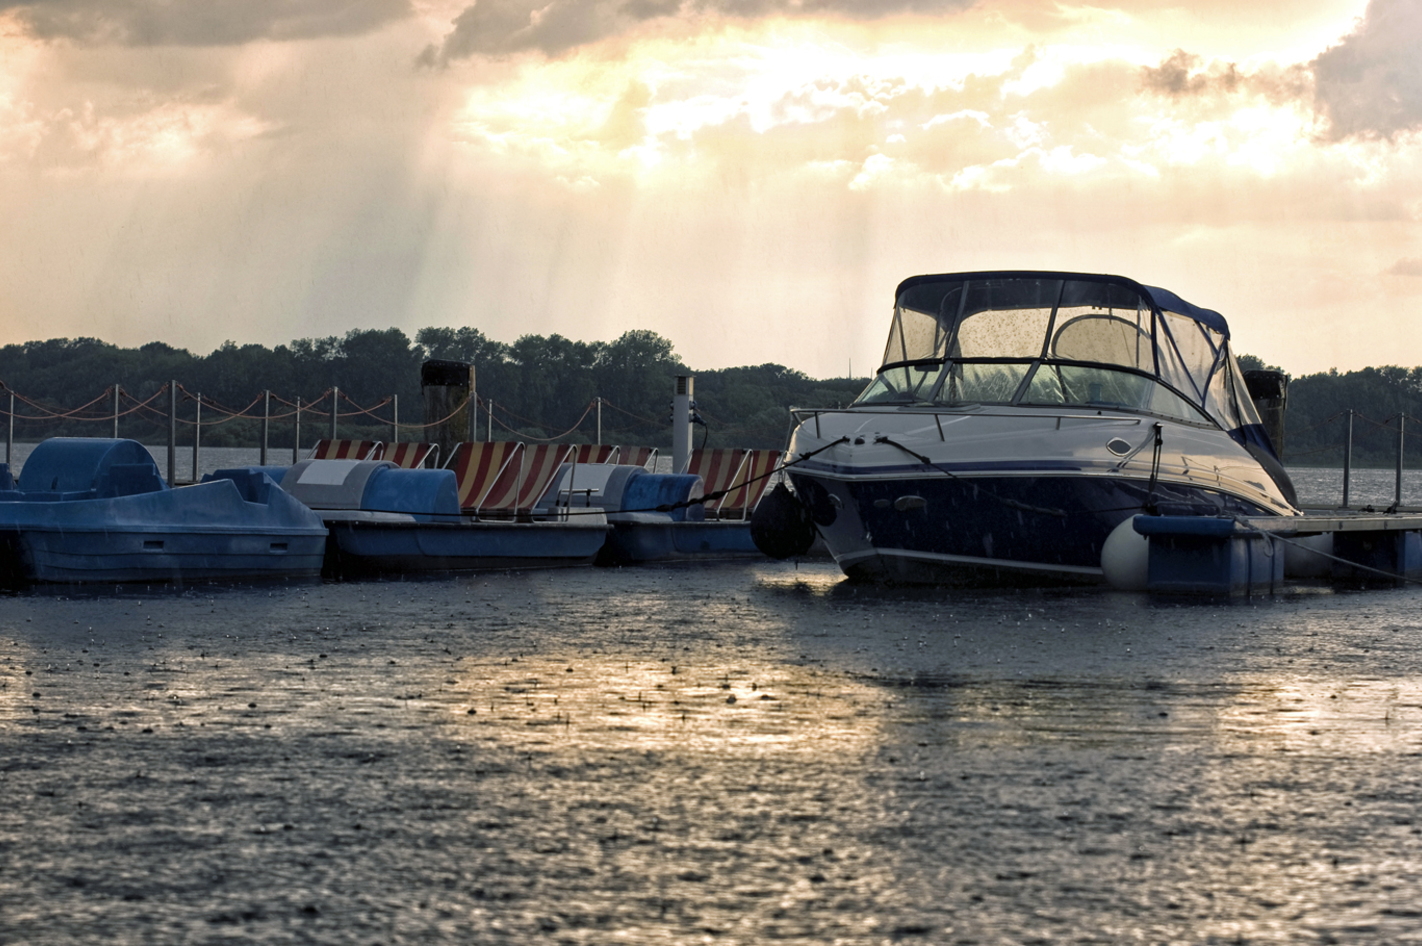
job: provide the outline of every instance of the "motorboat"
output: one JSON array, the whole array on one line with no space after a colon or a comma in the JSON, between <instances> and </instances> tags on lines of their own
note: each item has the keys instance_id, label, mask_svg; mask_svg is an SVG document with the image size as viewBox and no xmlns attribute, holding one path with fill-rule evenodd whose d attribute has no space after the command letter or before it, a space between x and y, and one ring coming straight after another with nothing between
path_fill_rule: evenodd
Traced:
<instances>
[{"instance_id":1,"label":"motorboat","mask_svg":"<svg viewBox=\"0 0 1422 946\"><path fill-rule=\"evenodd\" d=\"M170 489L148 450L136 441L119 439L53 438L34 447L16 483L7 465L0 464L0 583L12 586L32 583L189 581L215 579L315 577L321 570L327 531L320 518L277 487L263 471L236 471L192 486Z\"/></svg>"},{"instance_id":2,"label":"motorboat","mask_svg":"<svg viewBox=\"0 0 1422 946\"><path fill-rule=\"evenodd\" d=\"M899 285L883 363L873 381L847 409L795 411L786 471L794 492L844 573L858 580L917 583L1037 583L1102 581L1102 547L1118 526L1138 515L1299 516L1295 493L1247 391L1224 317L1167 291L1117 276L1035 271L1002 271L913 276Z\"/></svg>"}]
</instances>

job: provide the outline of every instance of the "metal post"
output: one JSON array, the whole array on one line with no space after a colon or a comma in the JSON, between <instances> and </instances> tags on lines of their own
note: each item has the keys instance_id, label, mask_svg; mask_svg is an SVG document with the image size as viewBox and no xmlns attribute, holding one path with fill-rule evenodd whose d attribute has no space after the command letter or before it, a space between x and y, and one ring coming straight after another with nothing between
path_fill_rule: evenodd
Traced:
<instances>
[{"instance_id":1,"label":"metal post","mask_svg":"<svg viewBox=\"0 0 1422 946\"><path fill-rule=\"evenodd\" d=\"M469 368L469 407L467 412L470 442L478 442L478 429L477 408L478 402L476 380L476 368L472 363ZM424 422L429 423L431 418L426 417Z\"/></svg>"},{"instance_id":2,"label":"metal post","mask_svg":"<svg viewBox=\"0 0 1422 946\"><path fill-rule=\"evenodd\" d=\"M293 465L301 461L299 456L301 437L300 430L301 426L300 421L301 409L301 399L298 395L295 400L294 423L293 460Z\"/></svg>"},{"instance_id":3,"label":"metal post","mask_svg":"<svg viewBox=\"0 0 1422 946\"><path fill-rule=\"evenodd\" d=\"M493 439L494 407L494 401L491 399L488 403L488 409L489 413L488 422L488 435L487 440L492 443Z\"/></svg>"},{"instance_id":4,"label":"metal post","mask_svg":"<svg viewBox=\"0 0 1422 946\"><path fill-rule=\"evenodd\" d=\"M690 466L691 452L690 419L694 380L691 376L676 376L672 415L672 474L684 474Z\"/></svg>"},{"instance_id":5,"label":"metal post","mask_svg":"<svg viewBox=\"0 0 1422 946\"><path fill-rule=\"evenodd\" d=\"M1405 413L1398 413L1398 429L1395 488L1394 511L1401 507L1403 483L1404 457Z\"/></svg>"},{"instance_id":6,"label":"metal post","mask_svg":"<svg viewBox=\"0 0 1422 946\"><path fill-rule=\"evenodd\" d=\"M332 386L331 392L330 440L335 441L338 437L338 418L339 388Z\"/></svg>"},{"instance_id":7,"label":"metal post","mask_svg":"<svg viewBox=\"0 0 1422 946\"><path fill-rule=\"evenodd\" d=\"M176 417L178 384L174 379L169 386L170 398L169 413L168 452L168 482L170 487L176 486L177 421Z\"/></svg>"},{"instance_id":8,"label":"metal post","mask_svg":"<svg viewBox=\"0 0 1422 946\"><path fill-rule=\"evenodd\" d=\"M392 444L398 444L399 440L399 419L398 394L392 396Z\"/></svg>"},{"instance_id":9,"label":"metal post","mask_svg":"<svg viewBox=\"0 0 1422 946\"><path fill-rule=\"evenodd\" d=\"M266 466L268 457L270 410L270 390L263 390L263 413L261 427L261 436L259 458L259 466Z\"/></svg>"},{"instance_id":10,"label":"metal post","mask_svg":"<svg viewBox=\"0 0 1422 946\"><path fill-rule=\"evenodd\" d=\"M1343 459L1343 469L1342 508L1348 508L1350 495L1350 481L1353 438L1354 410L1347 410L1345 445Z\"/></svg>"},{"instance_id":11,"label":"metal post","mask_svg":"<svg viewBox=\"0 0 1422 946\"><path fill-rule=\"evenodd\" d=\"M192 451L192 480L195 484L200 481L200 458L201 414L202 396L199 392L196 398L194 432Z\"/></svg>"},{"instance_id":12,"label":"metal post","mask_svg":"<svg viewBox=\"0 0 1422 946\"><path fill-rule=\"evenodd\" d=\"M15 419L15 396L13 392L9 392L9 408L7 429L6 452L6 465L13 464L13 448Z\"/></svg>"},{"instance_id":13,"label":"metal post","mask_svg":"<svg viewBox=\"0 0 1422 946\"><path fill-rule=\"evenodd\" d=\"M118 439L119 433L119 409L120 387L117 383L113 386L113 416L112 435L113 439Z\"/></svg>"},{"instance_id":14,"label":"metal post","mask_svg":"<svg viewBox=\"0 0 1422 946\"><path fill-rule=\"evenodd\" d=\"M602 435L602 399L600 396L596 398L596 444L601 447Z\"/></svg>"}]
</instances>

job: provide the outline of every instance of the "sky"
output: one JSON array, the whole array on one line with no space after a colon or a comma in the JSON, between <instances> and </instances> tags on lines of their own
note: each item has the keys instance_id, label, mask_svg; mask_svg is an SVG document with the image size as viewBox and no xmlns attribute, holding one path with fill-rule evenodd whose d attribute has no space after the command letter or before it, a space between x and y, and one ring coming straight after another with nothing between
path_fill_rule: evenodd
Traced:
<instances>
[{"instance_id":1,"label":"sky","mask_svg":"<svg viewBox=\"0 0 1422 946\"><path fill-rule=\"evenodd\" d=\"M1385 364L1422 365L1422 4L1422 0L1128 0L258 0L0 0L0 344L84 335L127 346L158 340L204 354L225 342L273 344L373 327L472 326L503 342L531 332L591 341L647 328L666 336L693 369L776 362L820 377L867 374L881 358L896 284L909 275L989 269L1048 269L1122 274L1225 314L1237 347L1298 374Z\"/></svg>"}]
</instances>

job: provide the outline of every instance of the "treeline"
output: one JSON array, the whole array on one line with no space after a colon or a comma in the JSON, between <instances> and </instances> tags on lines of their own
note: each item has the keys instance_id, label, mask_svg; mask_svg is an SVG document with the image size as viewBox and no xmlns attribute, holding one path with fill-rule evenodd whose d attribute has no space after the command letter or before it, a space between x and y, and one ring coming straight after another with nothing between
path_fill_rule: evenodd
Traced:
<instances>
[{"instance_id":1,"label":"treeline","mask_svg":"<svg viewBox=\"0 0 1422 946\"><path fill-rule=\"evenodd\" d=\"M1288 386L1283 457L1286 463L1308 466L1341 466L1347 431L1347 411L1354 411L1352 450L1353 464L1361 466L1391 466L1396 462L1399 415L1403 416L1404 463L1412 469L1422 464L1422 367L1383 366L1342 373L1335 371L1306 375L1292 380Z\"/></svg>"},{"instance_id":2,"label":"treeline","mask_svg":"<svg viewBox=\"0 0 1422 946\"><path fill-rule=\"evenodd\" d=\"M357 405L370 406L398 394L402 423L423 423L419 367L428 357L473 363L478 393L487 405L480 413L480 436L488 436L487 402L494 402L494 439L559 438L565 442L589 442L595 438L595 416L586 410L596 397L603 398L603 441L670 446L670 400L676 374L694 373L697 410L707 425L694 431L697 445L783 447L788 427L787 407L834 407L850 403L868 379L816 379L776 364L703 371L689 369L666 338L647 330L628 331L613 341L580 342L559 336L526 335L511 343L499 342L472 328L427 327L410 339L401 329L353 330L342 336L298 339L274 348L228 342L205 356L157 342L127 349L92 338L54 339L0 347L0 384L51 410L73 410L117 383L128 396L141 402L175 379L188 392L235 411L248 406L264 389L287 401L311 403L336 386ZM1283 455L1287 464L1331 466L1341 464L1347 410L1355 411L1353 457L1357 465L1391 466L1396 460L1397 415L1406 415L1406 465L1422 467L1422 368L1384 367L1301 376L1289 383ZM55 435L107 435L110 422L20 422L15 426L18 440L36 440ZM121 419L120 434L156 443L167 440L166 420L142 410ZM203 440L211 446L255 444L257 422L235 421L204 429ZM388 439L389 426L367 418L342 419L341 436ZM303 420L303 445L328 433L329 423L311 415ZM271 432L272 444L290 444L289 420ZM1240 359L1245 369L1266 367L1260 359L1244 354ZM181 401L178 416L191 420L194 403ZM218 411L204 408L204 422L223 419ZM191 427L182 426L179 442L191 442ZM103 414L112 407L101 403L89 413ZM407 431L401 439L420 439L418 431ZM17 414L34 413L20 402ZM166 412L166 397L153 407Z\"/></svg>"},{"instance_id":3,"label":"treeline","mask_svg":"<svg viewBox=\"0 0 1422 946\"><path fill-rule=\"evenodd\" d=\"M1422 464L1422 367L1383 366L1342 373L1332 370L1291 379L1287 391L1283 460L1289 464L1304 466L1341 466L1347 434L1347 411L1353 411L1352 463L1359 466L1391 467L1396 463L1399 415L1403 416L1404 464L1412 468ZM1243 369L1259 368L1280 369L1248 354L1238 357Z\"/></svg>"},{"instance_id":4,"label":"treeline","mask_svg":"<svg viewBox=\"0 0 1422 946\"><path fill-rule=\"evenodd\" d=\"M586 408L601 397L603 441L665 446L670 445L670 403L676 374L695 374L695 399L706 426L693 431L697 445L760 447L782 447L788 427L787 406L832 407L849 403L867 383L867 379L818 380L776 364L707 371L689 370L666 339L648 330L633 330L610 342L581 342L558 336L526 335L509 344L491 339L475 328L427 327L410 339L401 329L354 330L343 336L298 339L272 348L228 342L205 356L157 342L126 349L92 338L38 340L0 348L0 383L50 410L73 410L117 383L131 399L146 400L173 379L205 402L239 412L265 389L278 398L310 404L334 386L364 408L397 394L402 424L423 423L419 378L421 362L431 357L473 363L479 397L494 404L494 439L558 438L564 442L591 442L596 434L595 415ZM108 435L111 423L73 420L16 423L16 438L30 441L58 435ZM253 444L258 432L255 421L235 421L203 429L203 443L216 446ZM166 422L147 410L121 418L120 435L154 442L166 440ZM367 417L341 420L340 436L389 439L389 427ZM329 433L329 423L309 416L303 420L303 445ZM285 433L273 428L272 443L290 444L290 421L284 421ZM181 401L178 417L192 419L194 402ZM488 435L488 407L480 412L480 436ZM203 422L221 419L221 412L205 406ZM191 442L191 427L180 429L180 443ZM420 440L419 431L406 431L401 439ZM17 415L36 413L17 402ZM102 403L88 413L112 410ZM154 408L166 412L166 396ZM388 406L378 412L382 420L390 416Z\"/></svg>"}]
</instances>

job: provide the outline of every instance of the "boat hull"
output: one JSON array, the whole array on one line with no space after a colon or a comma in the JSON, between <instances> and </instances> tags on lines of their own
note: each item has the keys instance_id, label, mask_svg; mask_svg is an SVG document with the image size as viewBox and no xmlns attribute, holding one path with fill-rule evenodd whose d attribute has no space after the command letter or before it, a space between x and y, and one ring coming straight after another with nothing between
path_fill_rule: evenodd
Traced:
<instances>
[{"instance_id":1,"label":"boat hull","mask_svg":"<svg viewBox=\"0 0 1422 946\"><path fill-rule=\"evenodd\" d=\"M189 533L152 528L132 532L110 531L72 531L58 532L0 527L0 556L9 562L0 568L10 583L174 582L217 579L317 577L321 572L326 541L323 535L279 535L263 532L236 533L219 535Z\"/></svg>"},{"instance_id":2,"label":"boat hull","mask_svg":"<svg viewBox=\"0 0 1422 946\"><path fill-rule=\"evenodd\" d=\"M606 523L485 521L453 523L429 522L346 521L331 519L326 575L449 572L591 565L609 533Z\"/></svg>"},{"instance_id":3,"label":"boat hull","mask_svg":"<svg viewBox=\"0 0 1422 946\"><path fill-rule=\"evenodd\" d=\"M1269 515L1260 505L1194 484L1156 483L1120 476L1052 475L990 475L950 477L942 474L859 480L803 473L790 474L798 495L809 505L817 527L840 568L852 579L887 583L1012 584L1101 583L1101 548L1117 525L1149 506L1182 514L1225 515Z\"/></svg>"},{"instance_id":4,"label":"boat hull","mask_svg":"<svg viewBox=\"0 0 1422 946\"><path fill-rule=\"evenodd\" d=\"M316 577L321 571L327 532L313 513L273 489L268 503L246 502L232 481L220 480L195 486L106 499L54 502L0 502L0 578L11 586L29 583L162 582L222 579Z\"/></svg>"},{"instance_id":5,"label":"boat hull","mask_svg":"<svg viewBox=\"0 0 1422 946\"><path fill-rule=\"evenodd\" d=\"M609 565L764 557L751 540L749 521L614 521L598 563Z\"/></svg>"}]
</instances>

